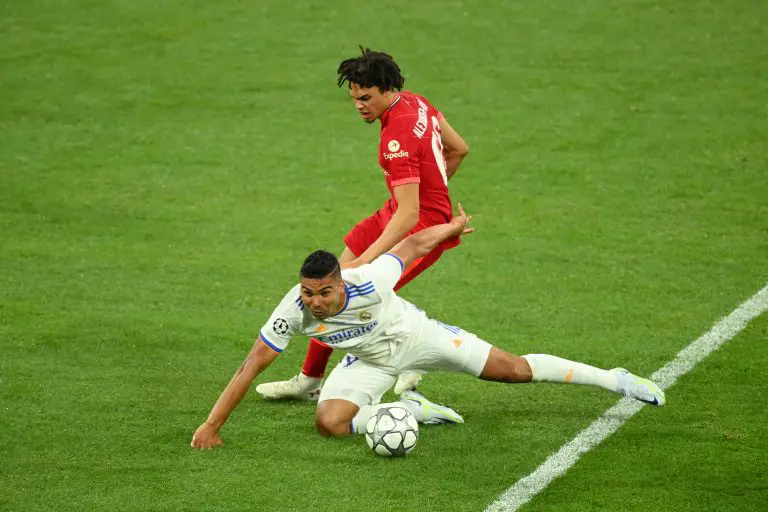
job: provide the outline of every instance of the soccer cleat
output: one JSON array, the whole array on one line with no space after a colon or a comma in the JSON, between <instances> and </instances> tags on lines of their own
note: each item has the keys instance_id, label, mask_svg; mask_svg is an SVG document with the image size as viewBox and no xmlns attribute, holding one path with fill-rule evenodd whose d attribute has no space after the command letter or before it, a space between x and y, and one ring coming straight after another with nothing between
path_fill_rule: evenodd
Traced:
<instances>
[{"instance_id":1,"label":"soccer cleat","mask_svg":"<svg viewBox=\"0 0 768 512\"><path fill-rule=\"evenodd\" d=\"M616 368L609 370L617 375L618 385L618 391L624 394L624 395L655 406L662 406L666 404L665 394L658 385L648 379L642 378L629 372L629 371L623 368Z\"/></svg>"},{"instance_id":2,"label":"soccer cleat","mask_svg":"<svg viewBox=\"0 0 768 512\"><path fill-rule=\"evenodd\" d=\"M404 372L398 376L398 378L394 388L394 393L400 395L405 391L415 389L422 377L422 374L414 372Z\"/></svg>"},{"instance_id":3,"label":"soccer cleat","mask_svg":"<svg viewBox=\"0 0 768 512\"><path fill-rule=\"evenodd\" d=\"M416 418L419 423L428 424L464 423L464 419L455 411L449 407L432 402L420 393L414 390L406 390L401 395L400 400Z\"/></svg>"},{"instance_id":4,"label":"soccer cleat","mask_svg":"<svg viewBox=\"0 0 768 512\"><path fill-rule=\"evenodd\" d=\"M260 384L256 387L256 391L266 398L275 399L279 399L317 401L319 397L321 388L321 379L308 377L301 373L286 381L279 381Z\"/></svg>"}]
</instances>

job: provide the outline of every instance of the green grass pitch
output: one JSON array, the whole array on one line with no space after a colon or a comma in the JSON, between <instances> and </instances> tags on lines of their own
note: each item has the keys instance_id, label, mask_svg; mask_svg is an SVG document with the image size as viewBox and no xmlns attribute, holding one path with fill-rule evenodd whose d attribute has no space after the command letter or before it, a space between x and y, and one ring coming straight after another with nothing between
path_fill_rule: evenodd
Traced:
<instances>
[{"instance_id":1,"label":"green grass pitch","mask_svg":"<svg viewBox=\"0 0 768 512\"><path fill-rule=\"evenodd\" d=\"M768 282L768 6L757 0L494 1L284 2L145 0L8 0L0 10L0 510L307 511L480 511L615 402L614 396L594 390L551 385L504 387L458 375L432 374L423 383L425 393L455 406L468 421L458 428L424 428L417 450L401 461L374 457L360 438L327 440L314 433L312 404L266 402L251 393L223 428L224 449L194 452L188 443L278 300L295 281L300 260L315 247L341 250L343 233L387 198L376 160L378 129L359 122L344 91L335 87L335 67L362 44L393 53L405 73L408 88L429 97L466 139L472 150L450 190L474 217L475 233L402 293L429 313L516 353L545 352L606 367L622 365L649 375ZM532 510L704 511L757 510L768 501L766 380L768 320L764 314L669 390L666 409L645 409L524 508ZM299 338L260 380L288 377L298 370L306 342Z\"/></svg>"}]
</instances>

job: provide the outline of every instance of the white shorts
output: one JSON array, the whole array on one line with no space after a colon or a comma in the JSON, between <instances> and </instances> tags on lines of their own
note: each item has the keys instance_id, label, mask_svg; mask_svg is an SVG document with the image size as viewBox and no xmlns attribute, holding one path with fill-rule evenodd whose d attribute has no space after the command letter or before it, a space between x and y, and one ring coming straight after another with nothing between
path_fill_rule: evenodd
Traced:
<instances>
[{"instance_id":1,"label":"white shorts","mask_svg":"<svg viewBox=\"0 0 768 512\"><path fill-rule=\"evenodd\" d=\"M489 355L492 346L472 333L429 319L425 323L420 333L403 344L393 356L389 365L379 365L366 362L348 353L333 370L323 385L319 400L342 399L353 402L359 406L378 404L386 391L394 385L398 375L406 371L423 372L438 370L469 373L477 377L481 374Z\"/></svg>"}]
</instances>

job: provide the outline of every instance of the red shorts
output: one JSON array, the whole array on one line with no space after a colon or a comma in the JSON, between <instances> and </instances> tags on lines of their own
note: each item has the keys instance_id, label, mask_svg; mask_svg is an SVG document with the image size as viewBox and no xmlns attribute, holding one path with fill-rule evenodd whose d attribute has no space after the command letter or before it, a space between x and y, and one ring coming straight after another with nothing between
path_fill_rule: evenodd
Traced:
<instances>
[{"instance_id":1,"label":"red shorts","mask_svg":"<svg viewBox=\"0 0 768 512\"><path fill-rule=\"evenodd\" d=\"M378 239L394 214L386 205L370 216L356 224L344 238L345 245L358 257ZM459 245L460 241L458 236L443 242L425 256L414 261L409 267L405 269L394 289L398 290L436 262L446 250ZM412 234L434 225L435 223L421 216L419 222L408 234Z\"/></svg>"}]
</instances>

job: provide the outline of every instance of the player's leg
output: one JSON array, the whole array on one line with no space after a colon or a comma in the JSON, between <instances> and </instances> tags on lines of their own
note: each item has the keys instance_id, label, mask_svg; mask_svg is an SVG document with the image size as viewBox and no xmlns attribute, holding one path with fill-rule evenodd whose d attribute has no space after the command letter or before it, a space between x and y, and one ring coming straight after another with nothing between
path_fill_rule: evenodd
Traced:
<instances>
[{"instance_id":1,"label":"player's leg","mask_svg":"<svg viewBox=\"0 0 768 512\"><path fill-rule=\"evenodd\" d=\"M322 389L316 411L316 428L322 436L342 436L364 431L365 424L370 416L375 413L376 408L374 404L378 404L382 396L394 383L395 377L381 367L369 364L347 353L330 374Z\"/></svg>"},{"instance_id":2,"label":"player's leg","mask_svg":"<svg viewBox=\"0 0 768 512\"><path fill-rule=\"evenodd\" d=\"M408 350L406 366L414 368L435 369L466 372L485 380L513 383L546 382L589 385L598 387L656 405L665 405L664 392L653 382L636 376L621 368L605 370L581 363L545 354L534 354L516 356L490 344L474 335L459 328L431 320L421 332L420 339L413 341Z\"/></svg>"},{"instance_id":3,"label":"player's leg","mask_svg":"<svg viewBox=\"0 0 768 512\"><path fill-rule=\"evenodd\" d=\"M411 392L412 396L403 396L399 402L380 404L381 396L393 385L395 379L390 370L374 365L369 364L348 354L330 374L322 390L316 414L316 426L319 433L326 436L342 436L356 433L363 434L368 420L383 406L399 405L410 411L419 423L430 424L463 422L462 418L451 409L432 402L419 393Z\"/></svg>"},{"instance_id":4,"label":"player's leg","mask_svg":"<svg viewBox=\"0 0 768 512\"><path fill-rule=\"evenodd\" d=\"M488 359L480 375L480 379L512 383L543 382L589 385L598 387L658 406L665 405L665 394L658 385L649 380L637 376L622 368L608 370L546 354L532 354L516 356L493 346L490 352Z\"/></svg>"},{"instance_id":5,"label":"player's leg","mask_svg":"<svg viewBox=\"0 0 768 512\"><path fill-rule=\"evenodd\" d=\"M359 405L353 401L342 399L329 399L319 402L316 412L315 424L317 430L320 435L328 437L341 437L354 434L352 422L360 409Z\"/></svg>"}]
</instances>

